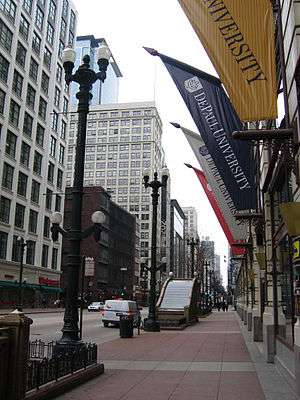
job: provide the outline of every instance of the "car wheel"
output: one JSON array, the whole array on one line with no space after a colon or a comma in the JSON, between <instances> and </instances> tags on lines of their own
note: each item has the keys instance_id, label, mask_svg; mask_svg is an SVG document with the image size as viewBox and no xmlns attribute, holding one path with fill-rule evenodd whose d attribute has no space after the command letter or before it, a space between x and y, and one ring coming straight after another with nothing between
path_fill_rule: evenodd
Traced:
<instances>
[{"instance_id":1,"label":"car wheel","mask_svg":"<svg viewBox=\"0 0 300 400\"><path fill-rule=\"evenodd\" d=\"M109 323L107 322L103 322L103 326L106 327L108 327Z\"/></svg>"}]
</instances>

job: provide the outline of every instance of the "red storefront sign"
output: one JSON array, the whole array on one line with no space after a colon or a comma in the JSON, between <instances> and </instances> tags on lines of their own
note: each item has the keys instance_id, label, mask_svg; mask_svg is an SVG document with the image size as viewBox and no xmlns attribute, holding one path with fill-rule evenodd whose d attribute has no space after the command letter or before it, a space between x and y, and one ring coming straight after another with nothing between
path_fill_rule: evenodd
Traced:
<instances>
[{"instance_id":1,"label":"red storefront sign","mask_svg":"<svg viewBox=\"0 0 300 400\"><path fill-rule=\"evenodd\" d=\"M54 286L59 287L59 280L54 280L47 278L43 277L39 277L39 284L43 285Z\"/></svg>"}]
</instances>

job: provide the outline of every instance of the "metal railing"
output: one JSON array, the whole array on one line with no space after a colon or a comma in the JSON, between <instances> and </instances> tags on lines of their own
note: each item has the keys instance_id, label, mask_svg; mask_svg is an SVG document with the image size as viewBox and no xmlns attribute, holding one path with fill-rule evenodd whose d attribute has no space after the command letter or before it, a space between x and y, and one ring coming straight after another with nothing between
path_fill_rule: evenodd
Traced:
<instances>
[{"instance_id":1,"label":"metal railing","mask_svg":"<svg viewBox=\"0 0 300 400\"><path fill-rule=\"evenodd\" d=\"M7 384L9 368L8 369L9 361L9 354L10 350L9 345L10 345L9 340L10 332L9 328L0 328L0 400L6 400L8 396L7 395L7 390L8 386Z\"/></svg>"},{"instance_id":2,"label":"metal railing","mask_svg":"<svg viewBox=\"0 0 300 400\"><path fill-rule=\"evenodd\" d=\"M28 363L26 392L35 389L39 389L41 386L51 382L56 381L60 378L73 373L81 369L85 369L89 366L97 363L97 345L89 343L77 350L71 350L67 353L56 356L52 356L52 353L54 342L46 344L41 341L35 341L30 344L30 359ZM41 355L50 355L50 357L41 357Z\"/></svg>"}]
</instances>

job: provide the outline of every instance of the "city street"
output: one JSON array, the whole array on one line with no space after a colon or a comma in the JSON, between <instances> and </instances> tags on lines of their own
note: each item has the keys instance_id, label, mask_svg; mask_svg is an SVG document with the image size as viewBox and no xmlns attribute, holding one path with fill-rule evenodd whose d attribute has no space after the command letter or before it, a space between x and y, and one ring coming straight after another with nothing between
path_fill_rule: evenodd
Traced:
<instances>
[{"instance_id":1,"label":"city street","mask_svg":"<svg viewBox=\"0 0 300 400\"><path fill-rule=\"evenodd\" d=\"M31 328L31 340L40 339L46 343L61 338L61 331L63 324L63 318L64 314L61 310L56 313L27 314L33 321ZM83 340L86 342L92 342L98 344L113 340L119 337L119 329L114 327L103 328L100 312L89 312L84 309L83 318ZM142 318L144 318L147 313L147 309L141 310Z\"/></svg>"}]
</instances>

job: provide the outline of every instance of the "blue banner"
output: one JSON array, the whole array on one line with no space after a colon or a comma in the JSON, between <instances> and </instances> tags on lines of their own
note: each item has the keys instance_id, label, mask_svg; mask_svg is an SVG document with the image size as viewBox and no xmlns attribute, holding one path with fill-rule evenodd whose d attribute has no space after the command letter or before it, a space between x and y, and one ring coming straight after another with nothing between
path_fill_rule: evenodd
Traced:
<instances>
[{"instance_id":1,"label":"blue banner","mask_svg":"<svg viewBox=\"0 0 300 400\"><path fill-rule=\"evenodd\" d=\"M243 126L231 104L223 88L219 79L176 60L156 52L152 55L158 55L165 65L185 102L208 150L229 192L237 210L251 209L255 209L256 206L254 182L254 169L253 154L250 143L237 141L232 138L232 132L242 130Z\"/></svg>"}]
</instances>

